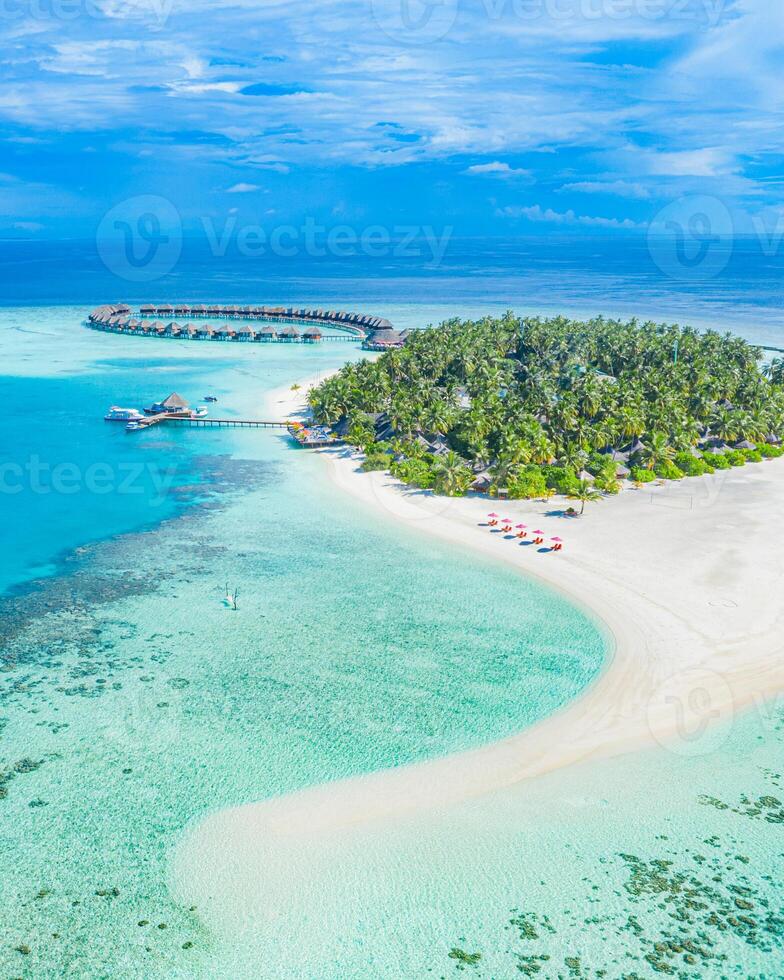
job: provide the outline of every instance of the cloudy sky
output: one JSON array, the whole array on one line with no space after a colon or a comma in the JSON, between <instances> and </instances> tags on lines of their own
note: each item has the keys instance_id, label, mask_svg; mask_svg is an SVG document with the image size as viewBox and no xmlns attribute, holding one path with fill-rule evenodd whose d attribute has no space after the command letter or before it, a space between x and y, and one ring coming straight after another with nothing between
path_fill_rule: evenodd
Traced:
<instances>
[{"instance_id":1,"label":"cloudy sky","mask_svg":"<svg viewBox=\"0 0 784 980\"><path fill-rule=\"evenodd\" d=\"M93 234L106 212L134 196L155 194L169 201L187 229L231 213L266 223L312 221L353 224L449 223L464 235L508 235L550 229L626 234L665 219L682 198L708 196L740 231L778 228L782 184L784 5L770 0L386 0L1 0L0 236L55 237Z\"/></svg>"}]
</instances>

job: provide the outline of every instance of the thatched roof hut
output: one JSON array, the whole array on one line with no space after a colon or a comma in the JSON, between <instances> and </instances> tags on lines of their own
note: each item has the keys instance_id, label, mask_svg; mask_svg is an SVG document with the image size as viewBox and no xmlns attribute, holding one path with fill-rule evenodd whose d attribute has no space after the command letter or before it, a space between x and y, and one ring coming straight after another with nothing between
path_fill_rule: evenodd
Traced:
<instances>
[{"instance_id":1,"label":"thatched roof hut","mask_svg":"<svg viewBox=\"0 0 784 980\"><path fill-rule=\"evenodd\" d=\"M305 329L302 334L302 338L306 342L314 343L322 340L323 335L321 331L318 327L313 326Z\"/></svg>"},{"instance_id":2,"label":"thatched roof hut","mask_svg":"<svg viewBox=\"0 0 784 980\"><path fill-rule=\"evenodd\" d=\"M279 338L285 341L293 341L298 339L300 335L298 330L292 326L285 326L278 334Z\"/></svg>"},{"instance_id":3,"label":"thatched roof hut","mask_svg":"<svg viewBox=\"0 0 784 980\"><path fill-rule=\"evenodd\" d=\"M484 493L488 492L492 485L493 481L490 469L486 468L481 472L477 474L470 485L470 489L475 492Z\"/></svg>"},{"instance_id":4,"label":"thatched roof hut","mask_svg":"<svg viewBox=\"0 0 784 980\"><path fill-rule=\"evenodd\" d=\"M278 336L274 326L268 324L261 327L257 332L260 339L265 340L274 340Z\"/></svg>"},{"instance_id":5,"label":"thatched roof hut","mask_svg":"<svg viewBox=\"0 0 784 980\"><path fill-rule=\"evenodd\" d=\"M153 409L168 412L174 412L187 411L190 407L187 401L181 397L178 393L174 392L161 402L153 404Z\"/></svg>"},{"instance_id":6,"label":"thatched roof hut","mask_svg":"<svg viewBox=\"0 0 784 980\"><path fill-rule=\"evenodd\" d=\"M140 306L140 314L145 315L152 315L156 312L156 308L154 304L144 304Z\"/></svg>"},{"instance_id":7,"label":"thatched roof hut","mask_svg":"<svg viewBox=\"0 0 784 980\"><path fill-rule=\"evenodd\" d=\"M646 448L645 444L637 437L631 444L623 448L622 452L626 454L628 458L645 450Z\"/></svg>"}]
</instances>

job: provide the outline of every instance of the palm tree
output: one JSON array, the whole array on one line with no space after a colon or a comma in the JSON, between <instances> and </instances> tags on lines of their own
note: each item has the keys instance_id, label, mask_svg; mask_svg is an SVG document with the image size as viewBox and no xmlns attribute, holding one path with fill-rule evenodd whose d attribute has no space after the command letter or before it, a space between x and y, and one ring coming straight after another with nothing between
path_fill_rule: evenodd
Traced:
<instances>
[{"instance_id":1,"label":"palm tree","mask_svg":"<svg viewBox=\"0 0 784 980\"><path fill-rule=\"evenodd\" d=\"M470 485L472 474L464 460L455 452L450 450L433 465L439 487L447 496L454 496L463 494Z\"/></svg>"},{"instance_id":2,"label":"palm tree","mask_svg":"<svg viewBox=\"0 0 784 980\"><path fill-rule=\"evenodd\" d=\"M603 499L603 495L599 490L595 488L592 482L586 479L581 479L578 485L573 492L568 494L568 498L581 501L580 517L584 512L586 502L593 502Z\"/></svg>"},{"instance_id":3,"label":"palm tree","mask_svg":"<svg viewBox=\"0 0 784 980\"><path fill-rule=\"evenodd\" d=\"M648 469L653 470L658 466L672 460L675 454L674 450L665 434L661 432L653 432L648 441L644 449L640 453L642 460Z\"/></svg>"}]
</instances>

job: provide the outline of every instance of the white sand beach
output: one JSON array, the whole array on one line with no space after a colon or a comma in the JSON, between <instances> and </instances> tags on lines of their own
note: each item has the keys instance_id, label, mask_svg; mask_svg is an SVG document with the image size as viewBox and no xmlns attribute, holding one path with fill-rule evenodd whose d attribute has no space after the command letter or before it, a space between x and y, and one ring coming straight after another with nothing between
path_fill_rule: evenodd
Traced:
<instances>
[{"instance_id":1,"label":"white sand beach","mask_svg":"<svg viewBox=\"0 0 784 980\"><path fill-rule=\"evenodd\" d=\"M618 496L587 505L583 518L563 517L564 500L495 502L481 497L446 499L405 488L386 474L358 472L359 459L344 448L320 453L332 480L381 520L396 520L421 535L434 535L464 549L467 562L474 551L489 555L561 591L604 624L612 651L603 674L581 697L533 727L497 743L437 760L316 787L292 795L217 812L193 828L175 860L175 890L183 900L197 905L212 929L230 929L228 905L219 898L228 887L234 891L233 915L243 886L260 879L270 852L279 860L369 822L390 821L424 809L437 809L584 760L620 754L658 743L688 756L706 751L718 722L753 704L764 712L768 700L784 689L784 658L781 647L784 607L776 600L784 568L784 527L778 515L784 482L784 458L663 486L627 490ZM486 526L486 513L492 510L565 541L559 554L509 537ZM307 382L298 392L278 391L266 405L278 417L302 413Z\"/></svg>"}]
</instances>

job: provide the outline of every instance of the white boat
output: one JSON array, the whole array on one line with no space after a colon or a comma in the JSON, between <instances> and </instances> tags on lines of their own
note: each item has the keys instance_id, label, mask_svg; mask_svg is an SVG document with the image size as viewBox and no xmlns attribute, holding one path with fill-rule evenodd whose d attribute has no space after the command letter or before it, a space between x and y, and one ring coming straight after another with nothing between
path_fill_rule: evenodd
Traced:
<instances>
[{"instance_id":1,"label":"white boat","mask_svg":"<svg viewBox=\"0 0 784 980\"><path fill-rule=\"evenodd\" d=\"M202 418L208 416L208 410L206 406L199 406L191 413L191 417L196 418Z\"/></svg>"},{"instance_id":2,"label":"white boat","mask_svg":"<svg viewBox=\"0 0 784 980\"><path fill-rule=\"evenodd\" d=\"M124 408L116 406L112 406L104 417L105 421L115 421L126 422L137 421L143 418L143 414L136 409L130 408Z\"/></svg>"},{"instance_id":3,"label":"white boat","mask_svg":"<svg viewBox=\"0 0 784 980\"><path fill-rule=\"evenodd\" d=\"M132 420L127 423L125 427L125 431L128 432L135 431L143 427L139 421L135 420Z\"/></svg>"}]
</instances>

